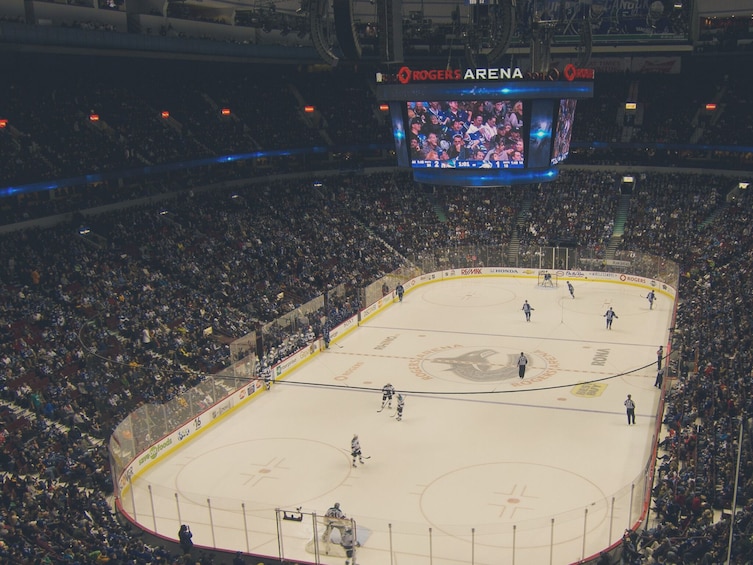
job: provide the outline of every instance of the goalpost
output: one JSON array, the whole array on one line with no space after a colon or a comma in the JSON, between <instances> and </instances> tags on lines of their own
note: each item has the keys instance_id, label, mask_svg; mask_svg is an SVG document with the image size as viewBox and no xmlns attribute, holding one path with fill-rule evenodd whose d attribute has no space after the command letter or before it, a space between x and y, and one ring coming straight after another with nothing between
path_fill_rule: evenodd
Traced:
<instances>
[{"instance_id":1,"label":"goalpost","mask_svg":"<svg viewBox=\"0 0 753 565\"><path fill-rule=\"evenodd\" d=\"M355 519L349 518L335 518L324 516L314 515L314 520L315 524L312 538L306 543L306 551L311 554L333 556L344 559L347 558L346 551L342 544L342 538L346 531L350 531L354 542L352 547L353 551L351 562L355 563L355 555L358 544L359 546Z\"/></svg>"},{"instance_id":2,"label":"goalpost","mask_svg":"<svg viewBox=\"0 0 753 565\"><path fill-rule=\"evenodd\" d=\"M357 550L369 535L368 529L357 530L355 520L351 518L337 518L306 511L299 507L295 509L275 508L277 527L277 536L280 555L284 560L285 546L289 548L293 546L314 556L314 562L320 563L320 557L325 556L345 559L355 565L356 554ZM347 541L343 545L343 537Z\"/></svg>"},{"instance_id":3,"label":"goalpost","mask_svg":"<svg viewBox=\"0 0 753 565\"><path fill-rule=\"evenodd\" d=\"M558 287L558 278L559 278L557 274L549 271L539 271L537 285L543 287Z\"/></svg>"}]
</instances>

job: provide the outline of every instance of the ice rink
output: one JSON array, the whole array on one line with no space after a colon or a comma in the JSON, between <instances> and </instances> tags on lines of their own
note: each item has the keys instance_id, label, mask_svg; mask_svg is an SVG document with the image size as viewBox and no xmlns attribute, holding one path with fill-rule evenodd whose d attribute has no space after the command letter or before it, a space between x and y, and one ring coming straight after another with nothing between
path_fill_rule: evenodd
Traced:
<instances>
[{"instance_id":1,"label":"ice rink","mask_svg":"<svg viewBox=\"0 0 753 565\"><path fill-rule=\"evenodd\" d=\"M554 288L539 287L535 278L480 277L448 280L419 286L303 365L136 478L122 502L146 528L175 539L180 522L190 524L196 544L317 563L344 563L344 559L322 542L318 555L311 552L314 525L309 513L323 514L335 501L356 521L359 542L356 562L362 565L538 564L575 562L610 545L639 517L642 509L644 470L651 455L660 393L654 386L657 347L667 343L673 310L672 300L661 292L651 311L644 286L577 280L572 299L562 278ZM382 386L389 382L406 397L403 421L396 421L394 407L380 411ZM351 467L350 440L357 433L367 460L356 468ZM637 425L628 427L624 402L629 393L636 402ZM301 512L302 521L277 520L276 508ZM517 360L522 351L530 359L524 380L518 377ZM619 317L607 331L604 313L611 305ZM520 309L525 299L535 308L529 323Z\"/></svg>"}]
</instances>

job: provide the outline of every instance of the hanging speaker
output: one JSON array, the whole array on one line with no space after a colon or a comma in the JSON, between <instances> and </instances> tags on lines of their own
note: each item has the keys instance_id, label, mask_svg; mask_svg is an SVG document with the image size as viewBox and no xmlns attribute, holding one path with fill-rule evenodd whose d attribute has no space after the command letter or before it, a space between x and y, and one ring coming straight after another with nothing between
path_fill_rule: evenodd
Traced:
<instances>
[{"instance_id":1,"label":"hanging speaker","mask_svg":"<svg viewBox=\"0 0 753 565\"><path fill-rule=\"evenodd\" d=\"M338 64L339 58L332 51L326 31L326 19L328 7L328 0L311 0L309 7L309 30L312 42L319 55L326 64L334 67Z\"/></svg>"},{"instance_id":2,"label":"hanging speaker","mask_svg":"<svg viewBox=\"0 0 753 565\"><path fill-rule=\"evenodd\" d=\"M336 36L341 50L346 59L353 61L357 61L361 59L362 49L357 36L353 18L352 0L334 0L333 5L333 10Z\"/></svg>"}]
</instances>

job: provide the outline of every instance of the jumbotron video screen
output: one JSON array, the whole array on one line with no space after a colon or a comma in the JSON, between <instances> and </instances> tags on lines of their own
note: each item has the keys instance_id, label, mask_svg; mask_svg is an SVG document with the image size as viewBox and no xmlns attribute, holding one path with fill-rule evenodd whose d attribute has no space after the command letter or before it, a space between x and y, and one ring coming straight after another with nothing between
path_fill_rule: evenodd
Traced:
<instances>
[{"instance_id":1,"label":"jumbotron video screen","mask_svg":"<svg viewBox=\"0 0 753 565\"><path fill-rule=\"evenodd\" d=\"M380 101L389 104L398 167L412 169L415 180L431 184L473 186L500 186L553 180L557 174L556 165L567 158L577 99L593 97L593 70L568 66L562 74L556 71L541 76L525 73L518 68L418 70L403 67L394 75L379 73L377 77L377 95Z\"/></svg>"}]
</instances>

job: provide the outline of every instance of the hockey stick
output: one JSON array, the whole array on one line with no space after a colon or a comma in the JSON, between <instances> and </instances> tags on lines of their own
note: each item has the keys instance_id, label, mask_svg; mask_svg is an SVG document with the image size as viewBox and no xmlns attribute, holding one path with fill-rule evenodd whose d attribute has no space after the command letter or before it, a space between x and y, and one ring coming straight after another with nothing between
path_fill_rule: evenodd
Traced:
<instances>
[{"instance_id":1,"label":"hockey stick","mask_svg":"<svg viewBox=\"0 0 753 565\"><path fill-rule=\"evenodd\" d=\"M383 404L379 410L377 410L377 413L379 413L384 410L384 406Z\"/></svg>"}]
</instances>

